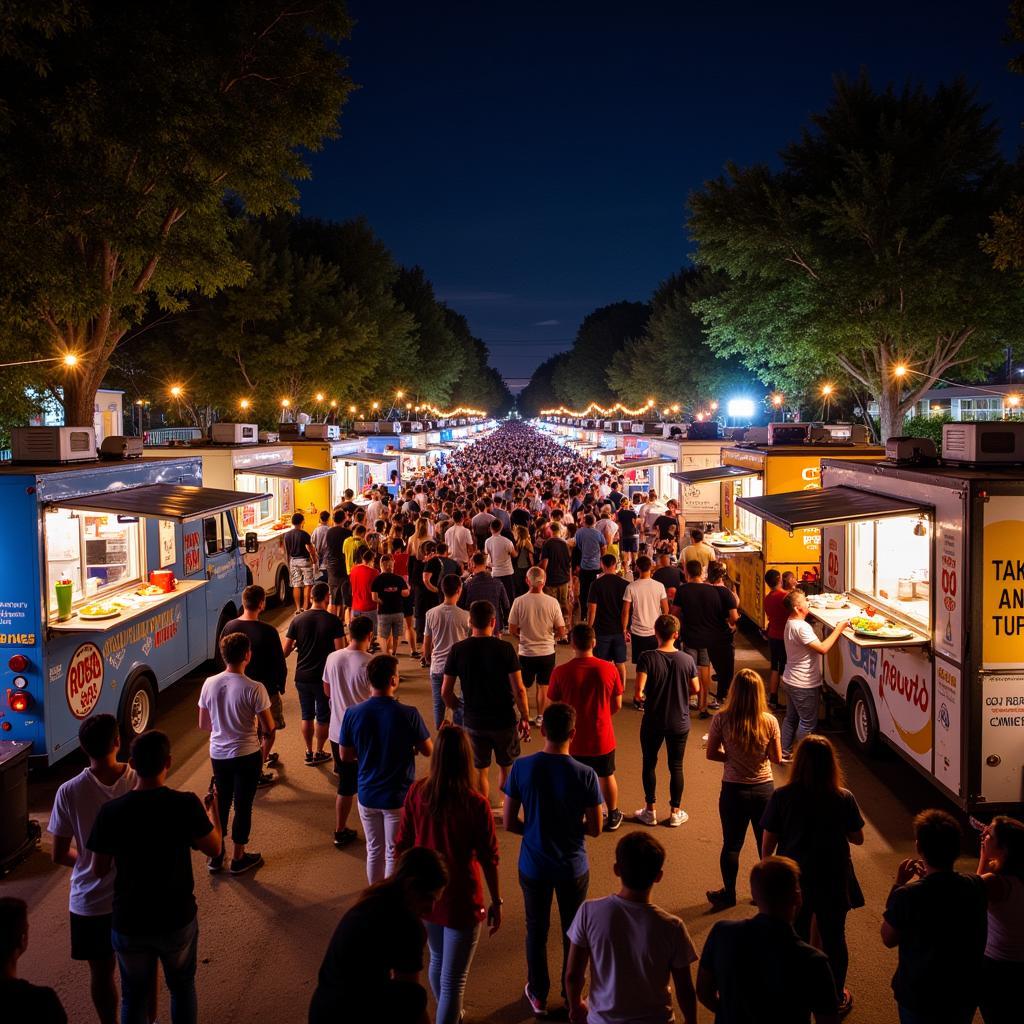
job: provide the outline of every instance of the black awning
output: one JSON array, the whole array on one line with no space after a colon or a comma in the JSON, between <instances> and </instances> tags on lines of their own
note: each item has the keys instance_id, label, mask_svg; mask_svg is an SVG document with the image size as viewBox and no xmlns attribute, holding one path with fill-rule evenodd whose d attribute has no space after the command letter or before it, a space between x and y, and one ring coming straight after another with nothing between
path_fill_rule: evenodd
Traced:
<instances>
[{"instance_id":1,"label":"black awning","mask_svg":"<svg viewBox=\"0 0 1024 1024\"><path fill-rule=\"evenodd\" d=\"M613 467L616 471L623 472L633 469L641 469L668 463L673 463L676 461L668 457L660 456L653 456L624 461L615 463Z\"/></svg>"},{"instance_id":2,"label":"black awning","mask_svg":"<svg viewBox=\"0 0 1024 1024\"><path fill-rule=\"evenodd\" d=\"M399 458L400 452L396 450L390 453L356 452L345 453L336 457L345 461L369 464L374 465L384 465L395 461Z\"/></svg>"},{"instance_id":3,"label":"black awning","mask_svg":"<svg viewBox=\"0 0 1024 1024\"><path fill-rule=\"evenodd\" d=\"M715 467L675 472L670 474L671 479L687 484L696 484L728 479L733 479L758 475L759 471L755 469L750 469L734 466L719 466Z\"/></svg>"},{"instance_id":4,"label":"black awning","mask_svg":"<svg viewBox=\"0 0 1024 1024\"><path fill-rule=\"evenodd\" d=\"M844 486L821 489L789 492L757 497L741 497L736 500L737 506L789 532L804 528L820 527L862 520L871 520L932 512L932 507L917 502L864 491Z\"/></svg>"},{"instance_id":5,"label":"black awning","mask_svg":"<svg viewBox=\"0 0 1024 1024\"><path fill-rule=\"evenodd\" d=\"M427 455L432 449L417 447L407 447L399 450L397 454L404 455Z\"/></svg>"},{"instance_id":6,"label":"black awning","mask_svg":"<svg viewBox=\"0 0 1024 1024\"><path fill-rule=\"evenodd\" d=\"M55 506L80 510L160 519L186 523L243 505L252 504L271 497L270 493L247 492L178 484L152 484L83 496L71 497L50 503Z\"/></svg>"},{"instance_id":7,"label":"black awning","mask_svg":"<svg viewBox=\"0 0 1024 1024\"><path fill-rule=\"evenodd\" d=\"M597 455L603 457L616 457L624 455L626 452L626 448L622 447L614 447L616 448L605 449L601 449L596 452Z\"/></svg>"},{"instance_id":8,"label":"black awning","mask_svg":"<svg viewBox=\"0 0 1024 1024\"><path fill-rule=\"evenodd\" d=\"M236 468L236 474L244 473L292 480L301 482L330 476L334 474L334 469L322 469L283 463Z\"/></svg>"}]
</instances>

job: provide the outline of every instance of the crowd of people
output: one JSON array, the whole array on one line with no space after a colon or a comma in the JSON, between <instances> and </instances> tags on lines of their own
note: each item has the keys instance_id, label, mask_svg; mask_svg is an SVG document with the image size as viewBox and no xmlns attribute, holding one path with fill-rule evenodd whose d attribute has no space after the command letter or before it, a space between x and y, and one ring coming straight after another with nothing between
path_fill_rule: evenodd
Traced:
<instances>
[{"instance_id":1,"label":"crowd of people","mask_svg":"<svg viewBox=\"0 0 1024 1024\"><path fill-rule=\"evenodd\" d=\"M71 868L71 958L89 963L91 997L101 1024L117 1020L119 967L121 1024L152 1024L159 964L170 992L173 1024L195 1022L198 930L190 851L203 851L210 873L246 874L264 862L249 843L258 788L275 784L290 654L306 765L332 767L336 778L333 844L344 849L364 835L368 889L340 921L319 967L309 1021L429 1021L423 962L438 1024L457 1024L481 931L501 928L503 900L496 823L520 839L517 878L525 913L525 1002L535 1017L599 1023L673 1020L672 992L684 1022L695 1024L699 1001L721 1022L833 1022L850 1011L846 915L865 904L850 848L864 843L864 821L829 739L817 734L822 658L842 630L821 641L806 622L807 600L790 575L766 574L770 677L734 666L737 604L725 567L697 529L686 539L677 506L650 492L627 496L624 479L517 422L510 422L394 493L374 488L364 504L350 495L309 534L299 513L287 540L296 611L283 636L260 618L267 598L253 585L219 643L225 669L205 681L198 700L198 728L208 733L212 778L205 798L167 787L171 742L156 729L134 739L128 765L118 760L118 723L106 714L83 721L79 740L90 764L57 792L50 823L55 861ZM1017 1020L1016 995L1024 978L1024 824L1003 816L984 826L977 873L955 871L963 839L955 817L930 809L915 819L916 856L900 864L883 916L880 941L899 950L893 989L902 1024L970 1021L979 1004L986 1024ZM693 718L707 721L706 760L722 763L720 885L706 892L712 913L735 906L741 852L752 831L756 861L750 879L755 916L716 922L699 954L683 922L651 901L664 872L684 870L684 848L671 853L646 825L684 826L684 756ZM0 1008L14 1020L64 1021L54 993L17 979L17 964L29 941L25 904L0 898ZM643 805L628 815L620 809L614 720L630 683L639 724ZM628 821L636 823L615 845L616 891L592 898L588 844ZM432 722L400 698L403 657L429 670ZM553 902L563 951L557 979L549 976L548 950ZM658 767L663 747L668 770L668 814L657 811ZM496 764L499 793L490 794L491 764ZM788 780L776 788L773 764Z\"/></svg>"}]
</instances>

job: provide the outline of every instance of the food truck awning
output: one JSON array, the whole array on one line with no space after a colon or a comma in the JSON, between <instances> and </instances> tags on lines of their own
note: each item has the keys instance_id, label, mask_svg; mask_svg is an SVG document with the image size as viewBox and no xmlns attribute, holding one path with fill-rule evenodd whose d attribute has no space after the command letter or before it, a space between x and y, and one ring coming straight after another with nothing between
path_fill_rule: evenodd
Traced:
<instances>
[{"instance_id":1,"label":"food truck awning","mask_svg":"<svg viewBox=\"0 0 1024 1024\"><path fill-rule=\"evenodd\" d=\"M696 484L728 479L732 479L758 475L758 470L732 466L719 466L714 467L675 472L669 474L671 479L687 484Z\"/></svg>"},{"instance_id":2,"label":"food truck awning","mask_svg":"<svg viewBox=\"0 0 1024 1024\"><path fill-rule=\"evenodd\" d=\"M248 492L178 484L151 484L84 496L70 497L50 503L55 506L87 511L161 519L183 523L190 522L244 505L253 504L272 497L269 493Z\"/></svg>"},{"instance_id":3,"label":"food truck awning","mask_svg":"<svg viewBox=\"0 0 1024 1024\"><path fill-rule=\"evenodd\" d=\"M247 468L237 469L236 473L248 473L302 482L334 475L334 469L320 469L312 467L298 466L292 464L279 463Z\"/></svg>"},{"instance_id":4,"label":"food truck awning","mask_svg":"<svg viewBox=\"0 0 1024 1024\"><path fill-rule=\"evenodd\" d=\"M675 460L665 456L651 456L653 457L642 458L615 463L613 467L616 471L623 472L635 469L641 469L673 462L674 464Z\"/></svg>"},{"instance_id":5,"label":"food truck awning","mask_svg":"<svg viewBox=\"0 0 1024 1024\"><path fill-rule=\"evenodd\" d=\"M427 455L432 449L420 447L407 447L400 449L399 454L402 455Z\"/></svg>"},{"instance_id":6,"label":"food truck awning","mask_svg":"<svg viewBox=\"0 0 1024 1024\"><path fill-rule=\"evenodd\" d=\"M601 449L597 454L602 457L618 457L623 455L627 452L625 447L615 447L617 448L605 449Z\"/></svg>"},{"instance_id":7,"label":"food truck awning","mask_svg":"<svg viewBox=\"0 0 1024 1024\"><path fill-rule=\"evenodd\" d=\"M397 450L391 453L356 452L347 453L338 457L345 461L370 464L375 465L382 465L396 461L399 457L400 452Z\"/></svg>"},{"instance_id":8,"label":"food truck awning","mask_svg":"<svg viewBox=\"0 0 1024 1024\"><path fill-rule=\"evenodd\" d=\"M736 505L789 532L799 529L826 526L861 520L871 520L930 512L932 507L907 499L903 499L862 491L851 487L837 486L818 490L787 492L757 497L741 497L736 500Z\"/></svg>"}]
</instances>

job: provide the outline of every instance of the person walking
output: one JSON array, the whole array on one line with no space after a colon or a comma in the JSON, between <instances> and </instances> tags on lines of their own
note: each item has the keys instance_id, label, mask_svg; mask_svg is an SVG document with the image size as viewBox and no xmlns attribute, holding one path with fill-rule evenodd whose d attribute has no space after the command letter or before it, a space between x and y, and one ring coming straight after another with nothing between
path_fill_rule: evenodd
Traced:
<instances>
[{"instance_id":1,"label":"person walking","mask_svg":"<svg viewBox=\"0 0 1024 1024\"><path fill-rule=\"evenodd\" d=\"M339 617L343 617L345 608L348 603L345 594L348 577L347 564L344 553L344 545L352 533L346 524L348 515L340 508L333 512L331 525L325 534L323 548L324 554L322 563L327 573L327 581L330 591L328 610Z\"/></svg>"},{"instance_id":2,"label":"person walking","mask_svg":"<svg viewBox=\"0 0 1024 1024\"><path fill-rule=\"evenodd\" d=\"M463 571L469 567L469 560L475 549L473 534L466 526L464 520L464 513L462 509L455 509L452 515L452 524L444 534L443 538L448 547L452 559L457 562Z\"/></svg>"},{"instance_id":3,"label":"person walking","mask_svg":"<svg viewBox=\"0 0 1024 1024\"><path fill-rule=\"evenodd\" d=\"M463 588L460 578L455 575L448 575L442 581L443 602L428 611L425 618L424 641L423 649L429 668L435 729L439 729L445 718L446 707L442 695L445 665L453 646L470 635L470 614L460 606ZM463 703L460 697L453 715L455 725L463 725Z\"/></svg>"},{"instance_id":4,"label":"person walking","mask_svg":"<svg viewBox=\"0 0 1024 1024\"><path fill-rule=\"evenodd\" d=\"M700 687L697 703L697 709L702 720L710 717L710 709L718 709L718 701L711 697L711 652L721 640L723 633L731 628L738 616L733 596L723 588L714 586L702 580L703 570L698 560L690 560L685 565L686 581L675 593L675 604L679 607L683 648L694 660L698 668Z\"/></svg>"},{"instance_id":5,"label":"person walking","mask_svg":"<svg viewBox=\"0 0 1024 1024\"><path fill-rule=\"evenodd\" d=\"M767 623L765 635L769 645L770 659L770 673L768 703L771 708L779 707L778 696L779 685L786 666L785 627L790 613L785 603L787 594L782 585L782 573L776 569L768 569L764 575L765 584L768 590L763 599L763 608Z\"/></svg>"},{"instance_id":6,"label":"person walking","mask_svg":"<svg viewBox=\"0 0 1024 1024\"><path fill-rule=\"evenodd\" d=\"M726 563L716 560L708 564L707 581L716 591L721 604L721 613L717 620L708 650L715 684L715 697L720 705L727 699L729 687L735 673L735 635L739 618L738 599L729 584Z\"/></svg>"},{"instance_id":7,"label":"person walking","mask_svg":"<svg viewBox=\"0 0 1024 1024\"><path fill-rule=\"evenodd\" d=\"M290 584L292 588L295 614L299 613L309 606L311 591L317 570L318 555L310 536L303 527L305 519L303 513L297 512L291 518L292 528L284 534L283 543L288 560Z\"/></svg>"},{"instance_id":8,"label":"person walking","mask_svg":"<svg viewBox=\"0 0 1024 1024\"><path fill-rule=\"evenodd\" d=\"M569 661L555 668L552 674L548 694L550 701L568 703L576 712L576 731L570 747L570 756L595 770L606 808L604 831L616 831L621 825L623 816L618 806L618 790L615 772L616 741L611 718L622 709L623 685L619 674L611 664L594 656L595 636L592 627L581 623L572 628L571 641L574 657Z\"/></svg>"},{"instance_id":9,"label":"person walking","mask_svg":"<svg viewBox=\"0 0 1024 1024\"><path fill-rule=\"evenodd\" d=\"M323 687L330 704L329 738L336 776L338 780L335 807L334 846L342 849L357 838L357 833L347 825L357 791L357 764L342 761L340 754L340 738L341 726L346 710L368 699L372 693L366 674L366 667L371 658L369 649L373 633L373 624L365 616L355 616L349 626L349 641L347 647L331 652L326 658L323 671Z\"/></svg>"},{"instance_id":10,"label":"person walking","mask_svg":"<svg viewBox=\"0 0 1024 1024\"><path fill-rule=\"evenodd\" d=\"M262 767L266 760L275 731L270 699L263 684L248 677L246 671L251 659L251 645L245 633L231 633L222 636L219 646L226 670L204 681L199 700L199 729L210 733L209 749L218 799L221 833L226 835L232 805L234 810L231 832L232 852L229 866L231 875L239 875L263 864L262 854L246 851L251 831L252 809ZM208 862L209 871L216 874L224 868L224 848Z\"/></svg>"},{"instance_id":11,"label":"person walking","mask_svg":"<svg viewBox=\"0 0 1024 1024\"><path fill-rule=\"evenodd\" d=\"M670 775L670 815L665 824L677 828L687 821L689 816L681 807L684 784L683 760L690 727L689 702L691 692L695 695L699 686L696 667L691 656L676 648L680 626L675 616L661 615L655 622L654 627L658 648L643 653L637 665L635 688L635 704L645 709L640 729L640 740L642 755L642 778L646 804L634 813L634 819L646 825L656 825L658 821L656 809L656 773L658 752L665 745Z\"/></svg>"},{"instance_id":12,"label":"person walking","mask_svg":"<svg viewBox=\"0 0 1024 1024\"><path fill-rule=\"evenodd\" d=\"M547 950L552 898L557 900L563 949L562 967L560 973L562 996L566 997L565 978L569 944L568 930L587 894L589 883L589 865L584 841L586 834L596 838L601 832L600 788L594 770L570 758L569 749L575 732L576 716L569 704L551 702L544 711L542 731L546 741L542 752L520 759L513 765L505 785L504 827L508 833L522 835L519 860L519 878L525 904L527 979L524 994L535 1016L546 1016L550 985Z\"/></svg>"},{"instance_id":13,"label":"person walking","mask_svg":"<svg viewBox=\"0 0 1024 1024\"><path fill-rule=\"evenodd\" d=\"M813 920L823 950L829 959L840 1000L840 1016L849 1012L853 1004L852 994L845 988L849 957L845 933L847 912L865 904L852 862L849 846L864 844L863 821L855 796L846 789L835 749L827 738L813 734L805 737L797 747L789 782L771 795L761 819L761 852L765 857L777 852L798 862L801 872L802 905L795 922L796 933L809 942Z\"/></svg>"},{"instance_id":14,"label":"person walking","mask_svg":"<svg viewBox=\"0 0 1024 1024\"><path fill-rule=\"evenodd\" d=\"M619 544L624 570L632 575L634 561L639 550L639 537L637 523L637 515L628 497L622 497L619 503L618 511L614 514L619 531Z\"/></svg>"},{"instance_id":15,"label":"person walking","mask_svg":"<svg viewBox=\"0 0 1024 1024\"><path fill-rule=\"evenodd\" d=\"M305 766L317 767L331 759L324 749L328 739L330 708L323 689L324 667L328 654L345 646L345 629L340 619L326 611L330 595L327 583L318 583L313 586L311 594L312 606L309 610L294 618L289 625L283 643L283 652L286 659L295 649L297 656L294 680L300 707L301 733L305 746Z\"/></svg>"},{"instance_id":16,"label":"person walking","mask_svg":"<svg viewBox=\"0 0 1024 1024\"><path fill-rule=\"evenodd\" d=\"M899 958L892 986L901 1024L970 1024L980 1000L988 928L988 906L986 884L982 878L955 871L955 862L961 851L962 835L958 821L945 811L932 809L920 812L913 821L917 856L900 862L883 917L880 937L887 948L898 948Z\"/></svg>"},{"instance_id":17,"label":"person walking","mask_svg":"<svg viewBox=\"0 0 1024 1024\"><path fill-rule=\"evenodd\" d=\"M369 884L381 881L394 870L395 844L404 799L415 776L415 755L430 756L433 746L426 726L416 707L401 704L395 696L399 685L398 660L391 655L374 656L366 666L366 675L372 692L368 700L346 709L340 728L339 745L342 762L357 762L358 811L366 840L366 871Z\"/></svg>"},{"instance_id":18,"label":"person walking","mask_svg":"<svg viewBox=\"0 0 1024 1024\"><path fill-rule=\"evenodd\" d=\"M566 635L566 624L559 601L547 591L545 570L535 566L527 572L528 592L514 600L509 616L509 632L518 642L518 651L524 687L528 690L535 682L537 687L537 716L533 724L539 726L547 698L547 689L556 659L554 645Z\"/></svg>"},{"instance_id":19,"label":"person walking","mask_svg":"<svg viewBox=\"0 0 1024 1024\"><path fill-rule=\"evenodd\" d=\"M504 535L502 520L495 518L490 525L490 536L485 543L485 552L490 564L492 576L501 583L505 590L509 604L516 598L514 580L516 547L513 541Z\"/></svg>"},{"instance_id":20,"label":"person walking","mask_svg":"<svg viewBox=\"0 0 1024 1024\"><path fill-rule=\"evenodd\" d=\"M614 554L606 554L601 557L602 573L591 586L586 609L586 621L594 630L596 639L594 653L596 657L614 664L624 687L626 680L626 639L622 626L624 597L629 584L618 572L618 562Z\"/></svg>"},{"instance_id":21,"label":"person walking","mask_svg":"<svg viewBox=\"0 0 1024 1024\"><path fill-rule=\"evenodd\" d=\"M836 1024L838 1018L835 986L827 957L798 937L792 925L801 905L800 869L794 860L773 855L754 865L750 875L750 886L758 912L755 917L741 921L719 921L711 928L700 958L696 989L700 1002L715 1015L715 1021L747 1024L767 1020L788 1024L806 1024L812 1016L817 1024Z\"/></svg>"},{"instance_id":22,"label":"person walking","mask_svg":"<svg viewBox=\"0 0 1024 1024\"><path fill-rule=\"evenodd\" d=\"M117 719L111 714L96 714L84 720L78 730L79 745L88 759L88 767L58 787L47 828L53 837L52 861L71 869L69 903L71 950L71 960L88 963L90 978L90 996L101 1024L116 1024L118 999L111 931L114 878L112 873L101 879L92 872L93 855L86 844L101 806L133 790L136 780L132 767L117 760L120 740ZM150 1006L149 1021L155 1016L155 1006ZM8 1004L0 1002L7 1012L11 1012Z\"/></svg>"},{"instance_id":23,"label":"person walking","mask_svg":"<svg viewBox=\"0 0 1024 1024\"><path fill-rule=\"evenodd\" d=\"M633 1021L666 1024L674 1019L671 1004L670 980L685 1024L697 1024L697 1007L691 966L698 957L684 921L656 906L650 898L654 885L662 879L666 853L661 843L648 833L631 832L618 841L613 869L621 884L617 894L583 902L569 929L570 946L566 974L566 987L570 1011L569 1018L572 1023ZM589 999L585 1001L582 994L588 964L590 971Z\"/></svg>"},{"instance_id":24,"label":"person walking","mask_svg":"<svg viewBox=\"0 0 1024 1024\"><path fill-rule=\"evenodd\" d=\"M736 885L740 856L749 826L753 830L756 854L761 854L763 833L761 821L774 789L771 763L781 763L780 730L777 719L768 711L762 677L753 670L743 669L734 678L725 707L711 720L706 749L706 760L722 762L725 766L719 804L723 841L719 862L724 887L705 894L715 910L724 909L736 905Z\"/></svg>"},{"instance_id":25,"label":"person walking","mask_svg":"<svg viewBox=\"0 0 1024 1024\"><path fill-rule=\"evenodd\" d=\"M308 1014L308 1024L379 1021L383 1024L426 1024L427 993L420 983L426 934L421 920L430 914L450 878L441 857L435 851L416 846L403 853L392 875L364 891L358 902L345 913L334 932L321 963Z\"/></svg>"},{"instance_id":26,"label":"person walking","mask_svg":"<svg viewBox=\"0 0 1024 1024\"><path fill-rule=\"evenodd\" d=\"M840 622L824 640L819 640L814 630L806 620L810 609L804 592L793 589L785 599L789 613L784 632L786 666L782 676L787 704L781 735L784 762L792 757L793 744L817 728L821 688L823 683L822 658L838 641L849 624L846 620Z\"/></svg>"},{"instance_id":27,"label":"person walking","mask_svg":"<svg viewBox=\"0 0 1024 1024\"><path fill-rule=\"evenodd\" d=\"M544 541L541 547L538 566L544 571L545 576L544 593L556 599L561 609L564 623L572 622L572 607L569 594L572 571L572 555L568 545L562 535L562 526L557 522L550 522L550 537ZM529 587L529 571L527 577L527 586Z\"/></svg>"},{"instance_id":28,"label":"person walking","mask_svg":"<svg viewBox=\"0 0 1024 1024\"><path fill-rule=\"evenodd\" d=\"M18 977L18 962L28 951L29 935L28 906L25 901L15 897L0 897L0 1004L3 1008L6 1020L36 1024L67 1024L67 1016L55 991L50 987L36 985ZM116 1011L116 989L114 995Z\"/></svg>"},{"instance_id":29,"label":"person walking","mask_svg":"<svg viewBox=\"0 0 1024 1024\"><path fill-rule=\"evenodd\" d=\"M606 552L606 542L604 534L595 528L596 518L591 512L583 516L583 525L575 532L574 545L579 554L578 578L579 582L579 598L581 614L585 619L591 586L601 572L601 558Z\"/></svg>"},{"instance_id":30,"label":"person walking","mask_svg":"<svg viewBox=\"0 0 1024 1024\"><path fill-rule=\"evenodd\" d=\"M711 561L715 560L717 556L715 549L705 541L704 531L698 528L694 528L689 531L691 543L685 546L680 553L679 559L684 565L691 560L697 560L701 565L703 575Z\"/></svg>"},{"instance_id":31,"label":"person walking","mask_svg":"<svg viewBox=\"0 0 1024 1024\"><path fill-rule=\"evenodd\" d=\"M448 884L425 921L430 953L428 976L437 1005L436 1024L459 1024L468 974L479 939L482 924L487 921L492 937L500 927L502 903L498 870L499 855L493 817L488 801L476 791L471 750L467 734L459 726L446 726L438 731L427 778L414 783L406 797L395 847L399 854L412 847L425 847L439 852L448 870ZM482 879L487 883L490 904L484 905Z\"/></svg>"},{"instance_id":32,"label":"person walking","mask_svg":"<svg viewBox=\"0 0 1024 1024\"><path fill-rule=\"evenodd\" d=\"M980 1008L985 1024L1011 1024L1020 1016L1019 995L1024 984L1024 823L1005 815L995 816L982 833L978 872L985 885L988 902L988 930L982 974Z\"/></svg>"},{"instance_id":33,"label":"person walking","mask_svg":"<svg viewBox=\"0 0 1024 1024\"><path fill-rule=\"evenodd\" d=\"M215 786L202 803L194 793L174 790L165 785L171 764L171 745L165 733L153 729L136 737L131 746L130 764L137 776L134 790L101 806L86 845L93 855L92 871L100 880L116 868L111 926L112 943L118 958L122 982L121 1024L146 1024L158 963L170 992L172 1024L196 1024L198 1017L195 981L198 935L191 854L193 846L209 857L218 856L223 844Z\"/></svg>"},{"instance_id":34,"label":"person walking","mask_svg":"<svg viewBox=\"0 0 1024 1024\"><path fill-rule=\"evenodd\" d=\"M371 547L365 547L358 553L356 563L350 571L349 576L352 595L351 612L352 616L364 616L370 619L374 626L375 636L379 636L377 602L372 586L380 573L374 566L376 556Z\"/></svg>"},{"instance_id":35,"label":"person walking","mask_svg":"<svg viewBox=\"0 0 1024 1024\"><path fill-rule=\"evenodd\" d=\"M509 597L507 588L498 580L493 577L487 562L487 553L478 550L470 558L470 576L464 583L458 605L467 612L471 604L477 601L487 601L496 609L496 633L500 635L505 631L512 602Z\"/></svg>"},{"instance_id":36,"label":"person walking","mask_svg":"<svg viewBox=\"0 0 1024 1024\"><path fill-rule=\"evenodd\" d=\"M394 572L394 559L389 553L380 557L380 572L372 581L370 587L371 593L376 603L376 619L377 633L385 653L397 656L405 625L404 602L411 592L404 578Z\"/></svg>"},{"instance_id":37,"label":"person walking","mask_svg":"<svg viewBox=\"0 0 1024 1024\"><path fill-rule=\"evenodd\" d=\"M441 692L446 707L457 710L461 702L454 689L457 682L461 685L465 724L472 747L474 766L478 773L477 789L487 799L490 791L489 774L492 758L498 765L499 785L502 789L509 771L520 750L520 740L529 741L530 731L528 700L515 647L494 635L495 610L487 601L473 603L469 610L471 637L453 644L446 661Z\"/></svg>"},{"instance_id":38,"label":"person walking","mask_svg":"<svg viewBox=\"0 0 1024 1024\"><path fill-rule=\"evenodd\" d=\"M515 596L519 596L527 591L526 576L527 571L533 564L534 546L530 537L529 529L525 526L514 525L515 560L514 585Z\"/></svg>"},{"instance_id":39,"label":"person walking","mask_svg":"<svg viewBox=\"0 0 1024 1024\"><path fill-rule=\"evenodd\" d=\"M669 605L665 586L652 578L653 561L646 555L640 555L635 562L636 578L629 583L623 595L623 605L621 615L621 625L624 638L631 644L632 662L637 666L643 653L657 648L658 640L655 634L655 623L659 616L669 615Z\"/></svg>"}]
</instances>

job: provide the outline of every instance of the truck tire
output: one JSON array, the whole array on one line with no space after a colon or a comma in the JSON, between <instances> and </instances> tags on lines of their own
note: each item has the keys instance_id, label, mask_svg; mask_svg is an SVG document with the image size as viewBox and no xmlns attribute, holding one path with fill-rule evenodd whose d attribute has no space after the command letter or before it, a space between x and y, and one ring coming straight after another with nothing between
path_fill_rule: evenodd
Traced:
<instances>
[{"instance_id":1,"label":"truck tire","mask_svg":"<svg viewBox=\"0 0 1024 1024\"><path fill-rule=\"evenodd\" d=\"M283 566L278 572L272 597L274 605L283 606L289 599L289 577L286 569Z\"/></svg>"},{"instance_id":2,"label":"truck tire","mask_svg":"<svg viewBox=\"0 0 1024 1024\"><path fill-rule=\"evenodd\" d=\"M123 692L119 717L120 737L122 746L126 751L134 738L152 727L156 711L156 689L153 678L146 672L139 672L130 678Z\"/></svg>"},{"instance_id":3,"label":"truck tire","mask_svg":"<svg viewBox=\"0 0 1024 1024\"><path fill-rule=\"evenodd\" d=\"M875 755L880 752L881 747L877 714L871 698L864 685L858 683L851 686L848 699L849 729L854 746L863 754Z\"/></svg>"}]
</instances>

